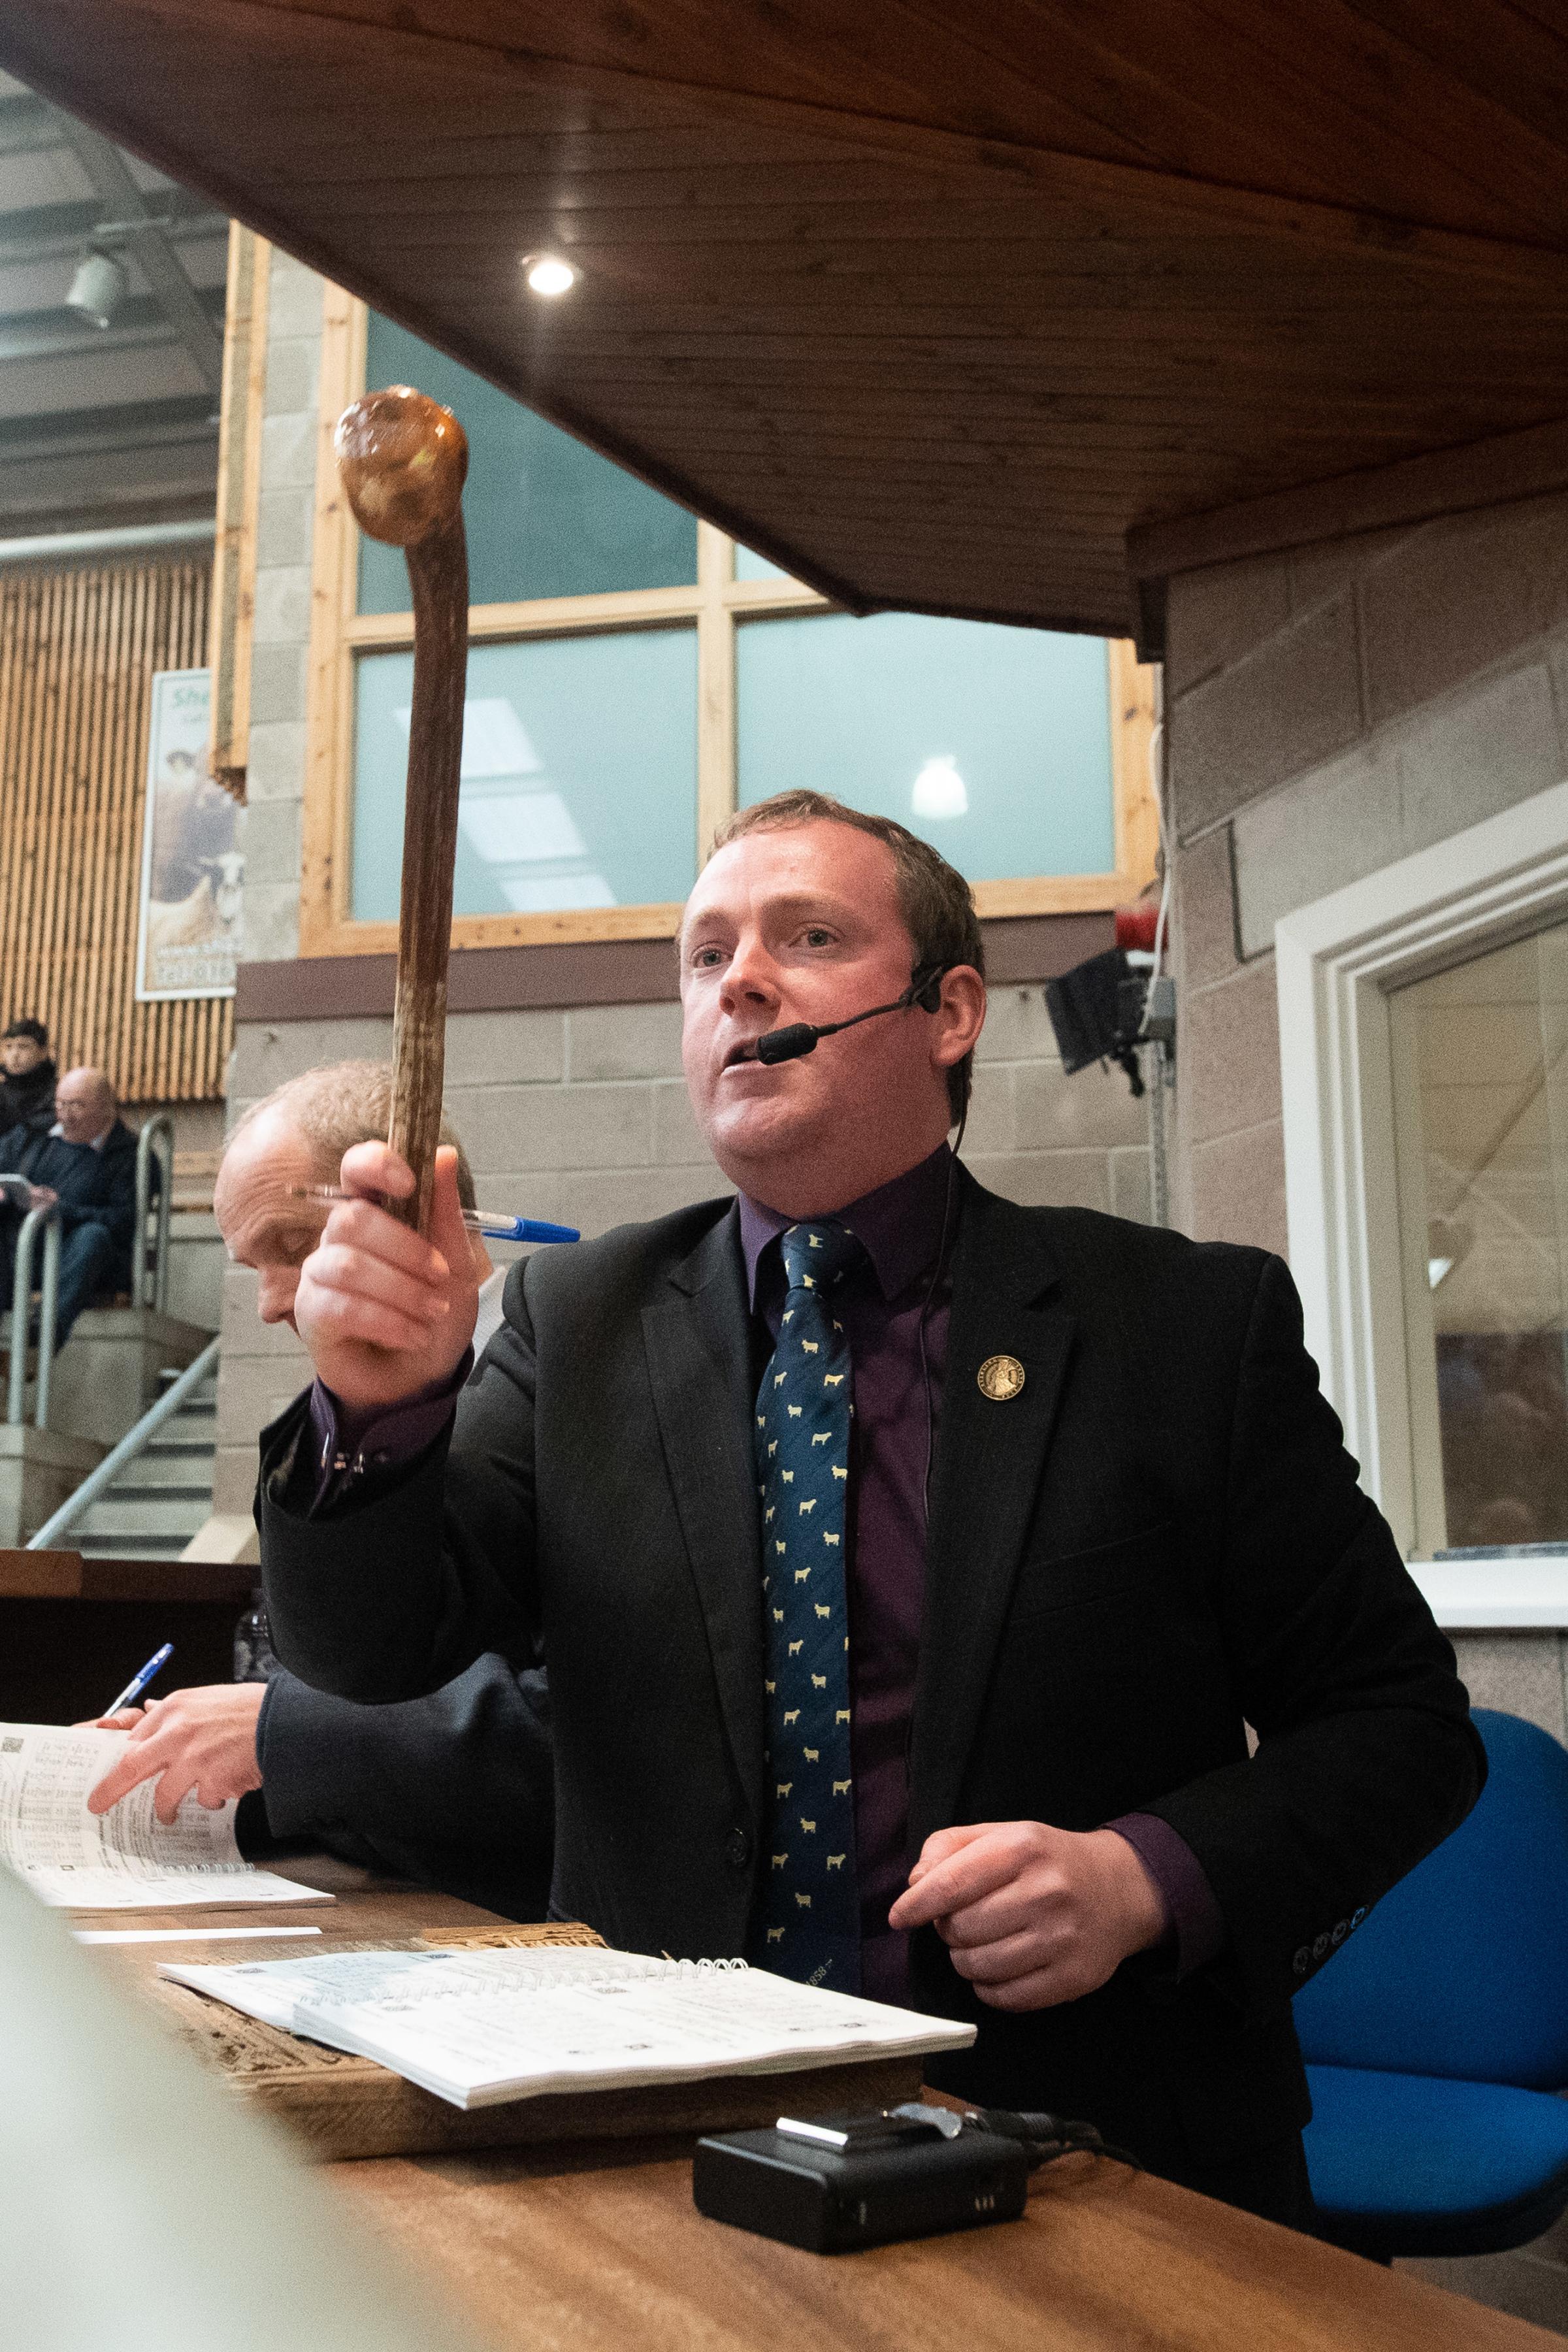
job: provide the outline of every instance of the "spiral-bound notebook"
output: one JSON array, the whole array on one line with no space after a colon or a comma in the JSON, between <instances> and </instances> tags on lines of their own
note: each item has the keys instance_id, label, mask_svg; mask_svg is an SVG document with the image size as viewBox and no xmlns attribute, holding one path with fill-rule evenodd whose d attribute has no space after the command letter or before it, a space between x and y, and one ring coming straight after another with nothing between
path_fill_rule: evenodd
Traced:
<instances>
[{"instance_id":1,"label":"spiral-bound notebook","mask_svg":"<svg viewBox=\"0 0 1568 2352\"><path fill-rule=\"evenodd\" d=\"M324 1953L267 1962L211 1966L163 1963L159 1973L269 2024L379 2063L457 2106L470 2109L571 2090L604 2090L834 2066L851 2060L916 2056L968 2046L973 2027L795 1983L733 1961L672 1961L593 1948L562 1948L422 1952L393 1949Z\"/></svg>"}]
</instances>

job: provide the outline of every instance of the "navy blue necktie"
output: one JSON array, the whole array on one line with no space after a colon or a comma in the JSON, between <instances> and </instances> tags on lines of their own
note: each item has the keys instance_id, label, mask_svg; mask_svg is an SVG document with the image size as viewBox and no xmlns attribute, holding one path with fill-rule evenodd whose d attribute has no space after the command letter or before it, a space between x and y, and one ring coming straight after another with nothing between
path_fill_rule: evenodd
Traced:
<instances>
[{"instance_id":1,"label":"navy blue necktie","mask_svg":"<svg viewBox=\"0 0 1568 2352\"><path fill-rule=\"evenodd\" d=\"M851 1711L845 1551L852 1400L849 1344L829 1305L832 1291L852 1268L867 1262L863 1245L841 1226L802 1223L783 1234L782 1251L788 1286L777 1345L758 1394L754 1434L763 1517L769 1841L755 1961L780 1975L851 1993L860 1990L860 1938L850 1742Z\"/></svg>"}]
</instances>

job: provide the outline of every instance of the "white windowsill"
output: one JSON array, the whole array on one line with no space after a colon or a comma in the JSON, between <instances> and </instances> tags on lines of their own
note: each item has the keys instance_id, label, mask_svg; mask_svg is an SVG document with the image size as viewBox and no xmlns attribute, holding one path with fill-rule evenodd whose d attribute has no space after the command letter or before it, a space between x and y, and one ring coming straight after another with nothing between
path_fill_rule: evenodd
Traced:
<instances>
[{"instance_id":1,"label":"white windowsill","mask_svg":"<svg viewBox=\"0 0 1568 2352\"><path fill-rule=\"evenodd\" d=\"M1499 1559L1468 1561L1412 1559L1409 1571L1432 1609L1438 1624L1446 1630L1568 1629L1568 1559Z\"/></svg>"}]
</instances>

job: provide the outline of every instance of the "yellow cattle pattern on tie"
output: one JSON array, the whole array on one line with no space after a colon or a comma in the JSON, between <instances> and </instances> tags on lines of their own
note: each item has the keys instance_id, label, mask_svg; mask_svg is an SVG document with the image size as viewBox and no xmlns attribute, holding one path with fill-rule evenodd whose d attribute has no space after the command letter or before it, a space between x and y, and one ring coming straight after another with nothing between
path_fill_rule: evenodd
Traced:
<instances>
[{"instance_id":1,"label":"yellow cattle pattern on tie","mask_svg":"<svg viewBox=\"0 0 1568 2352\"><path fill-rule=\"evenodd\" d=\"M847 1276L869 1266L861 1244L842 1226L816 1223L790 1227L780 1239L787 1289L775 1351L757 1395L755 1454L763 1523L770 1532L776 1573L765 1580L765 1721L769 1760L775 1765L798 1759L794 1780L775 1783L755 1956L767 1968L804 1981L852 1992L859 1990L859 1901L855 1863L849 1659L842 1613L853 1384L847 1334L826 1303ZM781 1521L790 1531L783 1541L772 1531Z\"/></svg>"}]
</instances>

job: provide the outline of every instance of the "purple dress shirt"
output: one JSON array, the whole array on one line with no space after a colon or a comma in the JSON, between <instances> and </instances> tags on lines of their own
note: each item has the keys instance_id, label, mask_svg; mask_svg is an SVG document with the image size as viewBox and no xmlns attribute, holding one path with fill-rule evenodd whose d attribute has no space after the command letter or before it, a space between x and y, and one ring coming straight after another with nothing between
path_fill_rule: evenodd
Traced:
<instances>
[{"instance_id":1,"label":"purple dress shirt","mask_svg":"<svg viewBox=\"0 0 1568 2352\"><path fill-rule=\"evenodd\" d=\"M908 1937L889 1928L888 1915L910 1873L908 1759L924 1595L928 1484L940 1414L950 1324L949 1265L958 1208L953 1160L945 1143L925 1161L834 1215L865 1244L870 1273L849 1278L834 1297L850 1342L854 1404L847 1507L846 1579L850 1630L857 1859L861 1897L863 1990L870 1997L900 2004L909 2000ZM311 1394L310 1417L319 1466L315 1508L321 1511L358 1481L410 1461L440 1433L472 1361L471 1354L448 1381L374 1416L351 1416L318 1381ZM1215 1956L1225 1942L1224 1926L1207 1878L1185 1842L1159 1817L1133 1812L1107 1824L1135 1849L1167 1913L1163 1950L1181 1976ZM742 1195L738 1207L754 1339L753 1374L759 1381L779 1331L786 1285L777 1238L794 1220Z\"/></svg>"}]
</instances>

